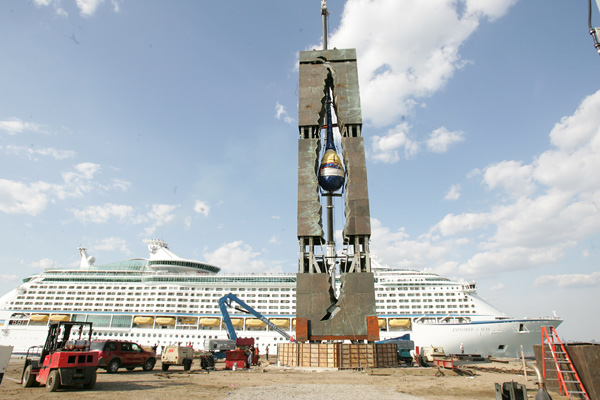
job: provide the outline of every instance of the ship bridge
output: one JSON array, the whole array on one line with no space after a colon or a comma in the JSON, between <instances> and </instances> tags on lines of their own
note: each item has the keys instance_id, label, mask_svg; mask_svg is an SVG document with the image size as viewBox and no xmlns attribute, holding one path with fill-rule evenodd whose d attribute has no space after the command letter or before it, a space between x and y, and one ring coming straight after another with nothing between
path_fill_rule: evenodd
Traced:
<instances>
[{"instance_id":1,"label":"ship bridge","mask_svg":"<svg viewBox=\"0 0 600 400\"><path fill-rule=\"evenodd\" d=\"M182 258L170 250L167 243L165 241L158 239L143 240L148 245L148 249L150 254L146 267L148 270L165 271L179 273L217 274L220 270L218 267L192 260L187 260Z\"/></svg>"}]
</instances>

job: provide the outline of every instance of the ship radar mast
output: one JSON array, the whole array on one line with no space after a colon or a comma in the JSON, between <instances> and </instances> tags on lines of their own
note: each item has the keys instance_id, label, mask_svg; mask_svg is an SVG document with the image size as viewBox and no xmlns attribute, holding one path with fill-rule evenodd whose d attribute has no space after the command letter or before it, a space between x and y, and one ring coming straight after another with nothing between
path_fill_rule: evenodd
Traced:
<instances>
[{"instance_id":1,"label":"ship radar mast","mask_svg":"<svg viewBox=\"0 0 600 400\"><path fill-rule=\"evenodd\" d=\"M148 246L148 251L152 254L156 253L159 249L163 248L167 249L169 248L168 243L163 240L159 239L146 239L142 241Z\"/></svg>"},{"instance_id":2,"label":"ship radar mast","mask_svg":"<svg viewBox=\"0 0 600 400\"><path fill-rule=\"evenodd\" d=\"M81 259L80 260L80 269L89 269L89 267L93 266L96 260L94 256L89 256L87 253L87 249L84 247L79 247L78 250L79 250Z\"/></svg>"}]
</instances>

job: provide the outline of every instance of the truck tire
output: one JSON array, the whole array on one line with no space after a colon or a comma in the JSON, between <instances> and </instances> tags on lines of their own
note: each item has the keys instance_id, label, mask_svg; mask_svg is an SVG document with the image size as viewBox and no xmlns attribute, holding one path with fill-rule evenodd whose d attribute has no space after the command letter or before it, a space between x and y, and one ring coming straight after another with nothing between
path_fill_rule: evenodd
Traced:
<instances>
[{"instance_id":1,"label":"truck tire","mask_svg":"<svg viewBox=\"0 0 600 400\"><path fill-rule=\"evenodd\" d=\"M150 371L154 368L156 361L154 358L150 358L146 360L142 367L144 371Z\"/></svg>"},{"instance_id":2,"label":"truck tire","mask_svg":"<svg viewBox=\"0 0 600 400\"><path fill-rule=\"evenodd\" d=\"M49 373L49 374L47 378L46 386L46 390L49 392L54 392L59 388L60 384L60 377L59 372L58 370L54 370Z\"/></svg>"},{"instance_id":3,"label":"truck tire","mask_svg":"<svg viewBox=\"0 0 600 400\"><path fill-rule=\"evenodd\" d=\"M164 364L163 362L162 367L162 371L168 371L169 367L169 364Z\"/></svg>"},{"instance_id":4,"label":"truck tire","mask_svg":"<svg viewBox=\"0 0 600 400\"><path fill-rule=\"evenodd\" d=\"M118 370L120 366L120 361L117 359L112 359L108 364L106 368L108 373L116 373Z\"/></svg>"},{"instance_id":5,"label":"truck tire","mask_svg":"<svg viewBox=\"0 0 600 400\"><path fill-rule=\"evenodd\" d=\"M94 386L96 382L97 374L98 373L94 372L90 381L86 383L83 384L83 389L86 390L91 390Z\"/></svg>"},{"instance_id":6,"label":"truck tire","mask_svg":"<svg viewBox=\"0 0 600 400\"><path fill-rule=\"evenodd\" d=\"M200 359L201 368L205 370L207 370L214 369L215 361L215 357L211 354L203 354Z\"/></svg>"},{"instance_id":7,"label":"truck tire","mask_svg":"<svg viewBox=\"0 0 600 400\"><path fill-rule=\"evenodd\" d=\"M183 361L184 371L189 371L191 369L192 361L191 359L184 359Z\"/></svg>"},{"instance_id":8,"label":"truck tire","mask_svg":"<svg viewBox=\"0 0 600 400\"><path fill-rule=\"evenodd\" d=\"M23 387L31 387L36 386L35 384L37 383L36 379L36 375L32 373L32 367L30 364L25 370L23 374L22 381L22 383L21 381Z\"/></svg>"}]
</instances>

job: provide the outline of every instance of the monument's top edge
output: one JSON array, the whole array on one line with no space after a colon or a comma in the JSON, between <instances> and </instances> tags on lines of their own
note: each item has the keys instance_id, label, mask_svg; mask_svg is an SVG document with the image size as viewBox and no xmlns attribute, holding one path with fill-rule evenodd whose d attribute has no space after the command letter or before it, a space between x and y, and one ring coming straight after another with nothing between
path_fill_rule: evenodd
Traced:
<instances>
[{"instance_id":1,"label":"monument's top edge","mask_svg":"<svg viewBox=\"0 0 600 400\"><path fill-rule=\"evenodd\" d=\"M350 61L356 61L356 49L335 49L323 50L301 51L299 61L301 63L311 63L327 61L331 62Z\"/></svg>"}]
</instances>

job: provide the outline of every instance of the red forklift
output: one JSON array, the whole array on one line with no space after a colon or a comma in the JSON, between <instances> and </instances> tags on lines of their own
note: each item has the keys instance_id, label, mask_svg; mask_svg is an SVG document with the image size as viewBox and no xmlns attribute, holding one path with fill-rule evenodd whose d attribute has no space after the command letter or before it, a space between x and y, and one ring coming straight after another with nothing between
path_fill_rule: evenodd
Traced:
<instances>
[{"instance_id":1,"label":"red forklift","mask_svg":"<svg viewBox=\"0 0 600 400\"><path fill-rule=\"evenodd\" d=\"M53 392L62 386L82 385L85 390L92 389L96 382L96 372L98 365L98 351L90 351L92 328L92 322L52 322L49 327L48 335L44 346L34 346L29 349L26 356L21 381L23 387L32 387L42 385L46 386L47 391Z\"/></svg>"}]
</instances>

